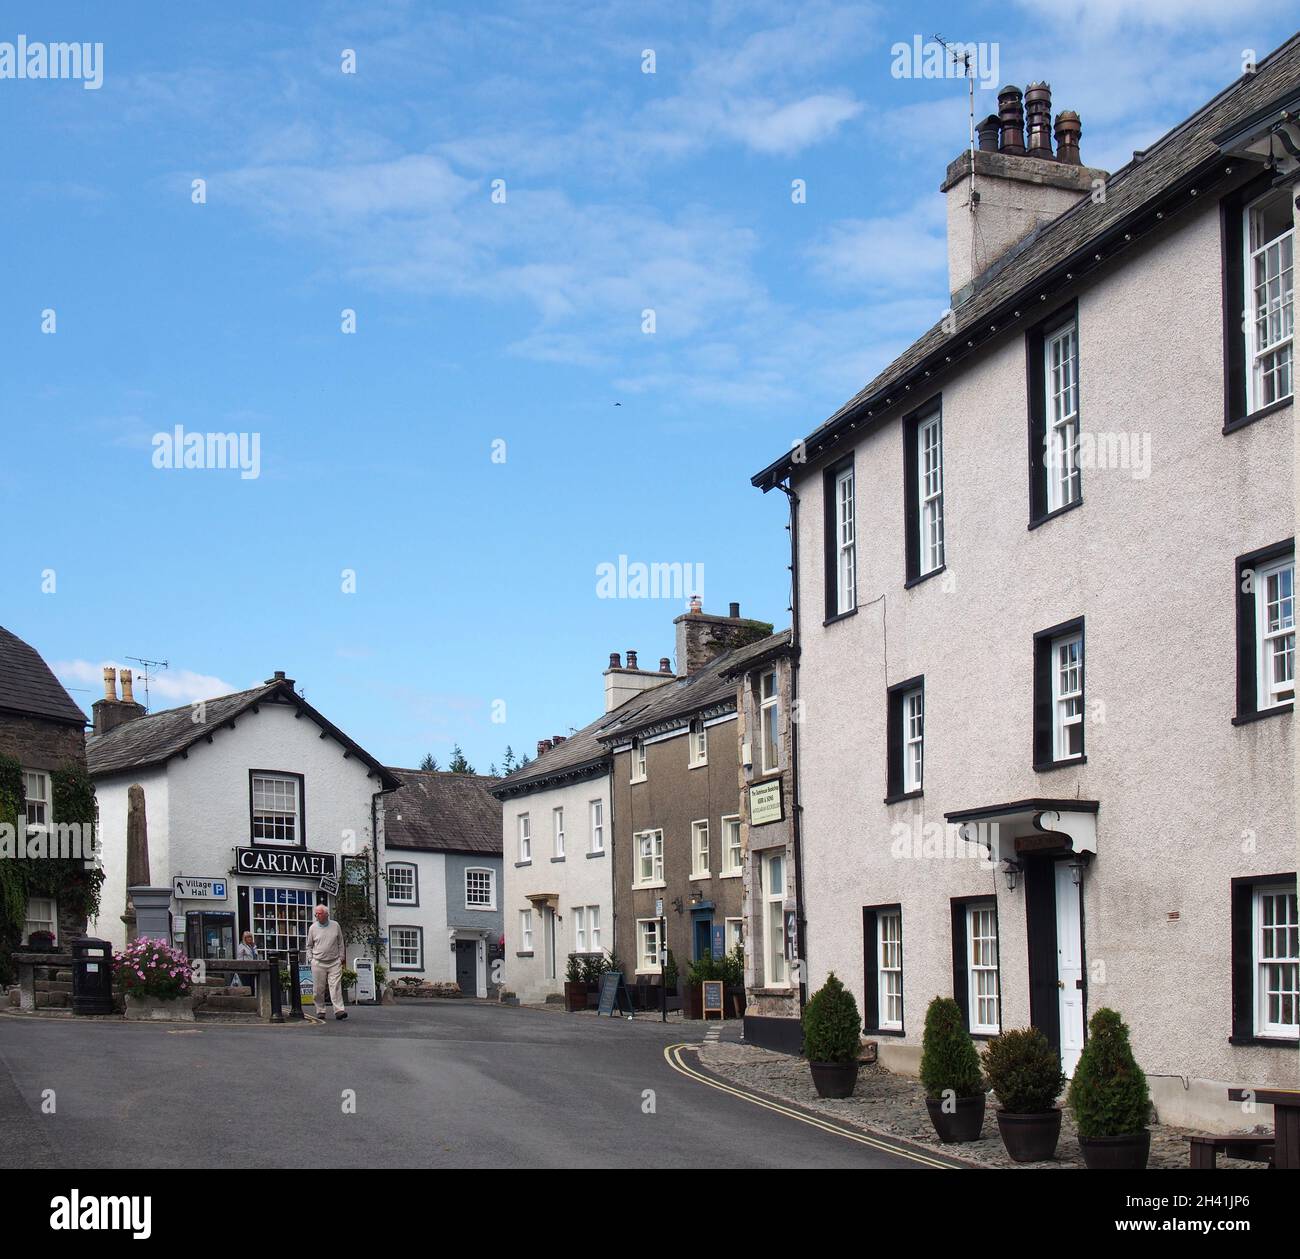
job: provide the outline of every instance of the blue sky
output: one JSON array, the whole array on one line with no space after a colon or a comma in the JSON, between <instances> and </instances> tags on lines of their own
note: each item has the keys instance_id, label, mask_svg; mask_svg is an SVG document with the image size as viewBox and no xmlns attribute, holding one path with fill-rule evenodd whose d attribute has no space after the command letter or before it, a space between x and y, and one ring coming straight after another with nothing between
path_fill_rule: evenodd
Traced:
<instances>
[{"instance_id":1,"label":"blue sky","mask_svg":"<svg viewBox=\"0 0 1300 1259\"><path fill-rule=\"evenodd\" d=\"M827 415L940 316L947 302L941 175L967 141L965 84L891 75L891 46L934 35L997 45L997 82L1051 81L1055 106L1081 112L1084 161L1113 170L1241 73L1244 49L1263 54L1289 37L1288 4L1268 3L1031 4L496 4L294 3L5 5L0 41L102 41L104 83L0 79L6 174L0 217L7 263L0 298L4 624L37 647L88 710L102 664L137 656L170 661L152 685L154 709L253 684L285 668L315 705L383 761L407 766L460 742L478 769L598 715L608 652L638 649L643 666L671 653L678 599L598 599L597 565L628 560L704 566L704 605L789 623L784 501L751 489L749 476ZM259 435L261 472L153 467L153 435L183 429ZM977 92L977 117L994 111L997 86ZM342 310L356 311L356 333L341 332Z\"/></svg>"}]
</instances>

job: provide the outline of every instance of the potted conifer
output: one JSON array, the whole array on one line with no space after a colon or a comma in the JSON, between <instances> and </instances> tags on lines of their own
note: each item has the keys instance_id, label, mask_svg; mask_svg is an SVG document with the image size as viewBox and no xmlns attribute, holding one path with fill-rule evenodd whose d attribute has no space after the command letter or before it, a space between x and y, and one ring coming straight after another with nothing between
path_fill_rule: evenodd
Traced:
<instances>
[{"instance_id":1,"label":"potted conifer","mask_svg":"<svg viewBox=\"0 0 1300 1259\"><path fill-rule=\"evenodd\" d=\"M1089 1035L1070 1085L1067 1102L1073 1114L1086 1166L1092 1169L1142 1170L1146 1167L1150 1149L1149 1113L1150 1101L1146 1079L1131 1050L1128 1028L1116 1011L1102 1007L1089 1021Z\"/></svg>"},{"instance_id":2,"label":"potted conifer","mask_svg":"<svg viewBox=\"0 0 1300 1259\"><path fill-rule=\"evenodd\" d=\"M1007 1031L989 1041L983 1056L984 1069L988 1082L998 1101L996 1115L999 1131L1009 1156L1018 1163L1051 1160L1057 1147L1061 1124L1061 1111L1055 1104L1064 1084L1059 1056L1039 1029L1031 1027Z\"/></svg>"},{"instance_id":3,"label":"potted conifer","mask_svg":"<svg viewBox=\"0 0 1300 1259\"><path fill-rule=\"evenodd\" d=\"M817 1094L824 1098L846 1098L853 1094L859 1069L861 1020L854 996L832 971L822 988L809 1000L802 1017L804 1056L808 1062Z\"/></svg>"},{"instance_id":4,"label":"potted conifer","mask_svg":"<svg viewBox=\"0 0 1300 1259\"><path fill-rule=\"evenodd\" d=\"M584 972L584 958L576 953L571 953L567 956L564 989L565 1008L569 1013L587 1009L588 988Z\"/></svg>"},{"instance_id":5,"label":"potted conifer","mask_svg":"<svg viewBox=\"0 0 1300 1259\"><path fill-rule=\"evenodd\" d=\"M941 1142L953 1143L977 1140L981 1134L986 1101L979 1058L957 1002L951 998L935 997L928 1007L925 1021L920 1072L926 1095L927 1110Z\"/></svg>"}]
</instances>

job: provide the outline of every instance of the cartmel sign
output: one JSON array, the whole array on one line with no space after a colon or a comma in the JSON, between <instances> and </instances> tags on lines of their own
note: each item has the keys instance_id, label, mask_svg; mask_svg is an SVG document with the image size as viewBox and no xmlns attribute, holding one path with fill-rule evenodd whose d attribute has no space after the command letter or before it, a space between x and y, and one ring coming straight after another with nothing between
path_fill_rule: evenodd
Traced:
<instances>
[{"instance_id":1,"label":"cartmel sign","mask_svg":"<svg viewBox=\"0 0 1300 1259\"><path fill-rule=\"evenodd\" d=\"M296 850L277 850L251 847L235 849L237 871L246 874L263 874L314 880L336 875L336 859L334 854Z\"/></svg>"}]
</instances>

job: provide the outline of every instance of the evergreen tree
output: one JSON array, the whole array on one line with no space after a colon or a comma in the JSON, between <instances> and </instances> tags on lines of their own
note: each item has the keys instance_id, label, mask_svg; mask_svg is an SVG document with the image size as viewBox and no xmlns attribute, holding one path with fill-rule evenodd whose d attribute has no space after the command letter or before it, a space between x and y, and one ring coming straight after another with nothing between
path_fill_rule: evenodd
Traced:
<instances>
[{"instance_id":1,"label":"evergreen tree","mask_svg":"<svg viewBox=\"0 0 1300 1259\"><path fill-rule=\"evenodd\" d=\"M459 744L455 744L448 768L451 773L472 775L476 773L474 768L465 757Z\"/></svg>"},{"instance_id":2,"label":"evergreen tree","mask_svg":"<svg viewBox=\"0 0 1300 1259\"><path fill-rule=\"evenodd\" d=\"M418 768L423 771L438 771L440 768L436 759L431 753L426 753Z\"/></svg>"}]
</instances>

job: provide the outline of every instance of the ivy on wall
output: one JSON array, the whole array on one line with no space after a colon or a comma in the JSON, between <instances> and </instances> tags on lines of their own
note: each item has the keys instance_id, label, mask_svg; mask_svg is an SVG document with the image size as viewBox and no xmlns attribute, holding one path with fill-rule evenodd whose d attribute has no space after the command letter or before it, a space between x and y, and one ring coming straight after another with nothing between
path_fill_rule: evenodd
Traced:
<instances>
[{"instance_id":1,"label":"ivy on wall","mask_svg":"<svg viewBox=\"0 0 1300 1259\"><path fill-rule=\"evenodd\" d=\"M30 897L52 897L58 901L60 909L87 920L98 914L104 872L100 868L86 869L81 858L37 857L0 858L0 983L13 982L10 954L20 948L27 904ZM68 764L51 773L53 819L57 822L77 823L89 828L95 821L95 792L84 766ZM10 825L14 836L25 836L26 812L22 766L17 760L0 755L0 824Z\"/></svg>"}]
</instances>

